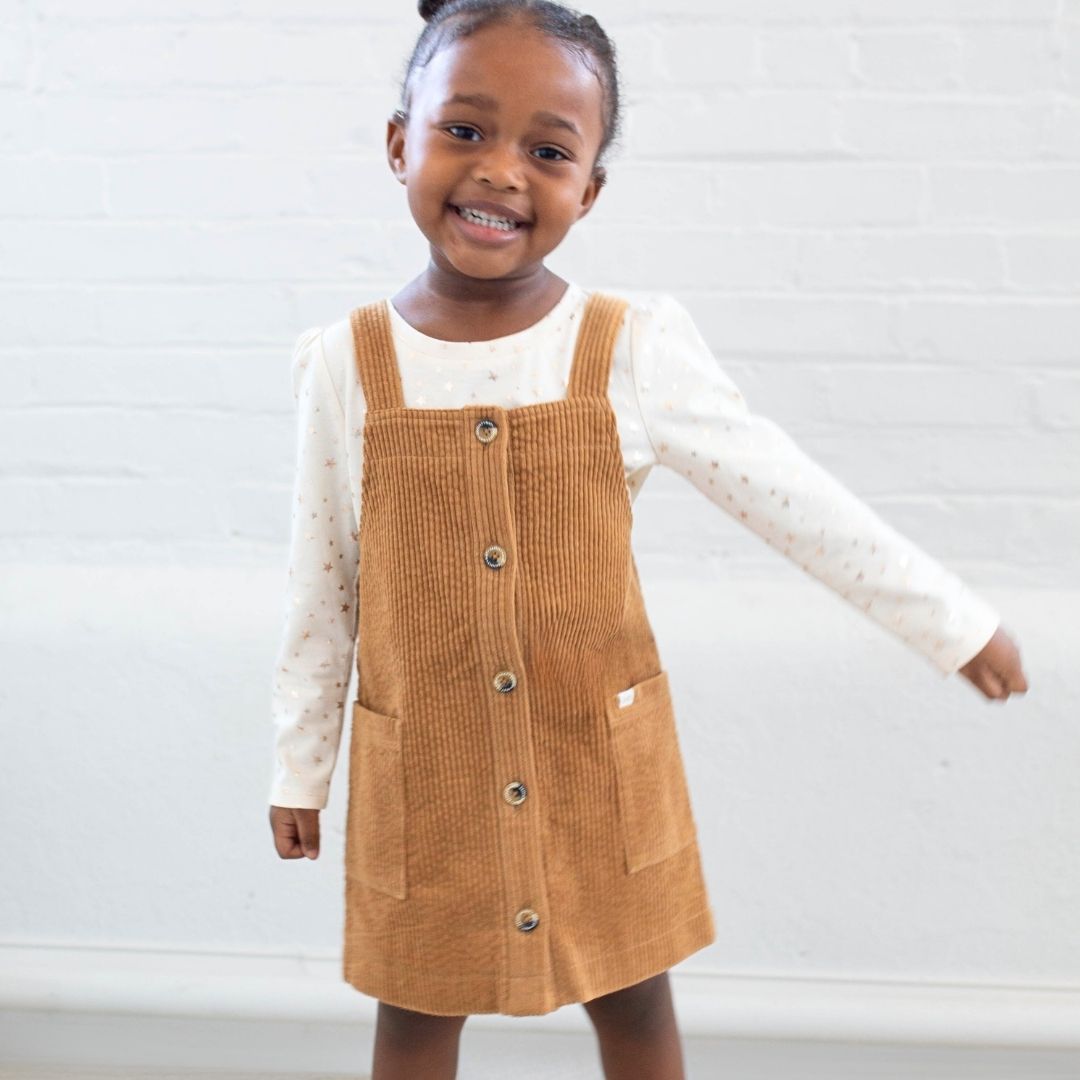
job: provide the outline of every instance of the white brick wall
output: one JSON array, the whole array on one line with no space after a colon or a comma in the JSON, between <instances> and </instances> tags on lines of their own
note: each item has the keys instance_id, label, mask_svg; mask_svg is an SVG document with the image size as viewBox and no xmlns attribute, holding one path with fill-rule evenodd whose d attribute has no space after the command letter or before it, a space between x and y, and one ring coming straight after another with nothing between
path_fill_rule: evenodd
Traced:
<instances>
[{"instance_id":1,"label":"white brick wall","mask_svg":"<svg viewBox=\"0 0 1080 1080\"><path fill-rule=\"evenodd\" d=\"M598 286L673 290L693 310L717 353L763 410L884 512L902 511L919 540L961 569L976 549L964 529L943 527L976 500L992 500L1000 515L1001 541L980 551L984 580L1077 581L1077 414L1057 404L1080 393L1080 12L1060 0L817 0L642 0L630 6L611 1L594 8L621 48L626 131L599 204L551 261L554 268ZM419 270L425 253L382 155L384 125L419 20L371 2L261 3L9 0L0 16L0 301L4 400L14 411L3 426L1 493L13 508L0 537L8 558L159 545L161 516L182 490L188 509L167 532L169 549L212 550L223 544L282 543L292 454L286 351L299 328L335 318L361 299L390 291ZM1044 523L1033 549L1008 543L1034 518ZM758 561L756 540L736 534L734 559ZM696 498L658 475L651 481L663 498ZM814 399L795 392L811 366L823 389ZM663 556L662 537L643 527L643 552ZM134 497L140 510L117 529L119 506ZM216 450L243 464L242 475L214 460ZM892 442L914 450L892 464Z\"/></svg>"},{"instance_id":2,"label":"white brick wall","mask_svg":"<svg viewBox=\"0 0 1080 1080\"><path fill-rule=\"evenodd\" d=\"M115 737L106 708L65 729L66 705L55 678L76 645L104 650L84 676L118 678L122 711L197 732L177 745L176 775L161 769L152 738L131 750L142 782L160 774L171 798L215 805L226 796L201 769L208 756L236 787L236 814L261 807L270 755L268 689L276 637L283 573L295 442L288 355L296 333L396 288L421 270L427 254L384 159L385 120L420 22L409 1L3 0L0 4L0 492L0 559L35 590L9 591L7 628L19 677L5 685L0 704L49 732L55 765L75 793L101 738ZM626 129L600 201L550 264L590 287L670 290L685 303L749 400L897 526L998 601L1007 584L1036 620L1080 582L1080 0L602 0L591 7L621 47ZM704 565L709 573L774 577L841 619L840 606L675 477L656 469L636 510L635 548L661 623L666 595L655 582ZM110 624L109 608L135 562L200 581L200 566L231 566L229 612L248 610L258 647L227 656L243 701L219 716L220 696L204 686L199 707L155 692L163 673L185 685L221 668L231 641L201 639L198 617L181 619L145 585ZM766 651L780 650L792 674L770 706L796 729L843 722L844 698L786 635L778 608ZM986 706L963 686L943 690L916 659L904 670L897 645L859 624L890 688L874 691L884 716L917 685L931 709L971 709L972 727L986 723ZM1048 724L1026 769L1031 803L1014 805L1017 848L1046 833L1036 792L1055 788L1052 761L1076 760L1062 727ZM1012 910L970 942L989 976L1039 977L1038 943L1010 940ZM854 962L823 933L813 956L786 950L782 935L749 944L743 969L812 962L824 973ZM1076 873L1048 934L1061 980L1079 977ZM877 969L920 964L897 913ZM750 648L734 627L710 619L711 600L689 625L724 649ZM764 902L751 889L721 899L729 927L751 927ZM984 881L1011 882L995 833L957 843L984 844ZM55 565L109 564L108 575L87 574L42 597ZM1049 677L1075 652L1076 632L1045 634ZM684 692L698 738L715 703L700 685ZM32 919L26 896L7 922L30 936L68 930ZM2 787L20 810L38 797L30 769ZM40 831L20 827L9 865L31 865ZM739 842L773 851L782 841L754 821ZM116 831L102 839L125 865L140 854ZM890 836L903 825L881 806L868 819ZM991 761L974 803L999 799ZM881 750L871 733L851 772ZM672 637L664 652L677 667L683 646ZM1044 718L1061 718L1065 684ZM297 866L265 888L288 889ZM134 811L122 798L109 828ZM1005 623L1021 631L1019 599ZM713 863L719 890L729 865Z\"/></svg>"}]
</instances>

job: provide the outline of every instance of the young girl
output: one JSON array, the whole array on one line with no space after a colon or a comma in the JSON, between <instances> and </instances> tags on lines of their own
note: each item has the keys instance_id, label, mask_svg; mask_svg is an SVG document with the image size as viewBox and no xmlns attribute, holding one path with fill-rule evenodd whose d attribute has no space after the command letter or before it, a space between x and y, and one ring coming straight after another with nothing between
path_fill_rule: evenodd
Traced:
<instances>
[{"instance_id":1,"label":"young girl","mask_svg":"<svg viewBox=\"0 0 1080 1080\"><path fill-rule=\"evenodd\" d=\"M455 0L420 3L427 24L413 52L387 135L388 162L430 247L430 264L392 297L358 307L333 325L300 335L292 366L300 420L287 619L275 676L276 766L269 814L279 856L314 858L342 728L354 646L359 690L351 705L343 977L378 1000L374 1079L455 1077L460 1031L470 1013L538 1014L581 1001L595 1026L607 1080L682 1077L682 1056L666 970L715 939L673 715L671 689L646 615L630 541L633 500L654 463L677 470L720 507L926 657L945 675L960 671L992 700L1028 689L1018 656L995 611L815 464L775 424L752 414L679 303L663 293L628 300L565 282L543 262L592 206L606 181L602 161L619 127L619 92L613 45L593 18L542 0Z\"/></svg>"}]
</instances>

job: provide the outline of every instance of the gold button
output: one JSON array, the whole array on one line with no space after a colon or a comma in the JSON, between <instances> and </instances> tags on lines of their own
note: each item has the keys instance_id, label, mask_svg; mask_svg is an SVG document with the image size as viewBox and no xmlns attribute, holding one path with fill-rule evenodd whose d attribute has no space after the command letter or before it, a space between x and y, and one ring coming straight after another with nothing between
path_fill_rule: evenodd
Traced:
<instances>
[{"instance_id":1,"label":"gold button","mask_svg":"<svg viewBox=\"0 0 1080 1080\"><path fill-rule=\"evenodd\" d=\"M496 689L503 693L511 691L517 684L516 676L510 671L500 671L495 676L493 682Z\"/></svg>"},{"instance_id":2,"label":"gold button","mask_svg":"<svg viewBox=\"0 0 1080 1080\"><path fill-rule=\"evenodd\" d=\"M474 430L477 439L483 443L489 443L495 438L498 432L498 427L491 419L485 418L477 422Z\"/></svg>"},{"instance_id":3,"label":"gold button","mask_svg":"<svg viewBox=\"0 0 1080 1080\"><path fill-rule=\"evenodd\" d=\"M539 915L532 909L522 909L516 915L515 920L517 928L522 931L531 931L539 924Z\"/></svg>"},{"instance_id":4,"label":"gold button","mask_svg":"<svg viewBox=\"0 0 1080 1080\"><path fill-rule=\"evenodd\" d=\"M500 545L492 545L485 550L483 555L486 565L493 569L499 569L505 564L506 558L506 552Z\"/></svg>"},{"instance_id":5,"label":"gold button","mask_svg":"<svg viewBox=\"0 0 1080 1080\"><path fill-rule=\"evenodd\" d=\"M524 801L528 792L525 783L518 781L507 784L503 790L503 796L505 800L512 805L517 805Z\"/></svg>"}]
</instances>

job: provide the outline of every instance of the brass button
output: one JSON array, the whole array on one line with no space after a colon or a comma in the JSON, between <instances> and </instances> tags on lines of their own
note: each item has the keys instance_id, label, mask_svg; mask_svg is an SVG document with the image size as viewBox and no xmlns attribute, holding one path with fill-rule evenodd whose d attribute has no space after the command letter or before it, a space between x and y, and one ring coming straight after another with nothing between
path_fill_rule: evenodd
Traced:
<instances>
[{"instance_id":1,"label":"brass button","mask_svg":"<svg viewBox=\"0 0 1080 1080\"><path fill-rule=\"evenodd\" d=\"M510 671L500 671L495 676L493 682L496 689L503 693L511 691L517 684L516 676Z\"/></svg>"},{"instance_id":2,"label":"brass button","mask_svg":"<svg viewBox=\"0 0 1080 1080\"><path fill-rule=\"evenodd\" d=\"M517 805L524 801L528 792L525 783L518 781L507 784L503 791L503 796L505 800L512 805Z\"/></svg>"},{"instance_id":3,"label":"brass button","mask_svg":"<svg viewBox=\"0 0 1080 1080\"><path fill-rule=\"evenodd\" d=\"M487 566L493 569L499 569L505 564L506 558L506 552L500 545L492 545L484 551L483 556L485 562Z\"/></svg>"},{"instance_id":4,"label":"brass button","mask_svg":"<svg viewBox=\"0 0 1080 1080\"><path fill-rule=\"evenodd\" d=\"M485 417L477 423L474 430L477 439L483 443L489 443L495 438L498 432L498 426L491 420Z\"/></svg>"},{"instance_id":5,"label":"brass button","mask_svg":"<svg viewBox=\"0 0 1080 1080\"><path fill-rule=\"evenodd\" d=\"M539 915L532 909L522 909L516 915L515 920L517 928L522 931L531 931L539 924Z\"/></svg>"}]
</instances>

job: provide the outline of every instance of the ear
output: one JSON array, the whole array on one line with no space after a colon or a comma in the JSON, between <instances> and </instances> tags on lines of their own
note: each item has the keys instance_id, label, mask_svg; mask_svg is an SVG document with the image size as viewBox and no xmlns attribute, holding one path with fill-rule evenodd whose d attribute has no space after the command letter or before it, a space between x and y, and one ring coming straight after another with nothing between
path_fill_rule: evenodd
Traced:
<instances>
[{"instance_id":1,"label":"ear","mask_svg":"<svg viewBox=\"0 0 1080 1080\"><path fill-rule=\"evenodd\" d=\"M396 112L388 119L386 137L388 162L395 177L400 183L404 184L406 175L404 154L405 144L405 129L400 117L400 112Z\"/></svg>"},{"instance_id":2,"label":"ear","mask_svg":"<svg viewBox=\"0 0 1080 1080\"><path fill-rule=\"evenodd\" d=\"M577 220L581 220L592 208L600 191L607 181L607 173L605 168L598 167L594 169L593 174L583 194L580 208Z\"/></svg>"}]
</instances>

